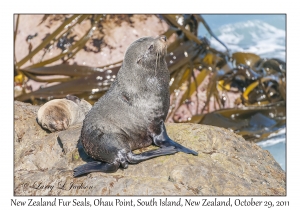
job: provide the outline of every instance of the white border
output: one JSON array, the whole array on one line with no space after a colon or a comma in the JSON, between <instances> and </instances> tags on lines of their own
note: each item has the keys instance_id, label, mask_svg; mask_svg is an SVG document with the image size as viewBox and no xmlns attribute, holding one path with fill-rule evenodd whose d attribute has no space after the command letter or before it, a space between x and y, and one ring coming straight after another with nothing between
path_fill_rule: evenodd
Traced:
<instances>
[{"instance_id":1,"label":"white border","mask_svg":"<svg viewBox=\"0 0 300 210\"><path fill-rule=\"evenodd\" d=\"M287 13L287 67L288 71L287 76L287 177L287 197L254 197L255 200L288 200L291 208L295 209L299 207L299 197L298 193L299 181L299 138L297 134L298 126L297 120L300 116L299 111L299 86L300 73L298 61L300 60L299 55L299 10L299 6L293 1L258 0L246 1L236 0L226 1L222 0L206 1L175 1L177 0L169 1L155 0L147 1L135 0L101 1L77 1L55 0L47 1L28 0L24 1L9 1L2 4L1 17L1 67L2 79L1 77L0 88L2 99L0 111L1 121L1 175L0 182L1 194L0 198L1 205L10 208L11 199L27 200L27 197L13 197L13 93L13 14L16 13L120 13L148 13L152 14L165 13L212 13L216 14L221 13L259 13L263 14L268 13ZM64 197L64 199L70 200L77 197ZM115 197L105 197L105 199L115 200ZM44 198L50 201L53 197L46 198ZM226 197L218 197L221 199L226 199ZM81 201L84 197L78 197ZM95 197L89 197L90 201ZM197 197L190 197L193 199L197 199ZM143 199L150 197L140 197ZM183 197L184 200L189 197ZM125 207L127 210L131 207ZM128 199L131 197L124 197Z\"/></svg>"}]
</instances>

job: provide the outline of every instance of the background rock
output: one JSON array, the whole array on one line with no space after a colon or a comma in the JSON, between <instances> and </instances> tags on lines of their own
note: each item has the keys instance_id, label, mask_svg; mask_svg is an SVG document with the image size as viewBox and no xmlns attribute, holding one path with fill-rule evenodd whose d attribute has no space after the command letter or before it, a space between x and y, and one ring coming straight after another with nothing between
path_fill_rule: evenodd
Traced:
<instances>
[{"instance_id":1,"label":"background rock","mask_svg":"<svg viewBox=\"0 0 300 210\"><path fill-rule=\"evenodd\" d=\"M100 33L94 33L92 39L98 39L100 49L96 50L97 48L92 44L92 40L89 41L86 46L97 51L92 51L83 49L78 52L75 57L67 62L71 65L75 63L86 66L95 67L104 66L123 60L124 54L129 45L138 38L146 36L153 36L155 37L163 33L168 29L168 25L164 21L160 20L157 16L148 14L146 15L139 14L131 15L118 15L106 15L101 22ZM29 54L28 47L30 42L33 50L40 45L47 35L52 34L62 23L65 19L65 15L50 15L46 21L42 22L44 15L33 14L35 15L21 14L19 21L19 25L16 38L15 47L15 53L16 61L19 61ZM45 51L42 50L29 61L24 64L23 68L39 62L42 57L44 61L60 54L63 51L55 45L49 50ZM77 41L88 31L91 25L89 20L85 20L80 24L79 24L71 31L71 35ZM26 84L31 87L33 91L39 89L41 85L44 87L58 84L56 83L45 83L29 80ZM56 61L47 66L61 64L62 60ZM36 34L30 41L27 41L28 36L32 36ZM53 78L53 76L42 76L41 78ZM16 22L17 15L14 16ZM59 78L59 76L54 77ZM65 76L60 76L61 78Z\"/></svg>"},{"instance_id":2,"label":"background rock","mask_svg":"<svg viewBox=\"0 0 300 210\"><path fill-rule=\"evenodd\" d=\"M185 146L198 152L199 156L194 156L183 153L155 158L135 165L131 165L125 170L120 169L116 172L111 174L99 173L94 173L74 179L72 170L77 166L91 160L83 151L78 141L80 133L81 125L73 126L63 132L49 133L41 128L36 121L36 114L39 107L15 101L15 132L14 145L15 151L14 164L14 195L286 195L286 177L285 173L269 152L263 150L254 143L247 142L241 137L223 128L194 124L167 124L167 129L171 138ZM150 147L138 150L137 153L155 148L154 145Z\"/></svg>"}]
</instances>

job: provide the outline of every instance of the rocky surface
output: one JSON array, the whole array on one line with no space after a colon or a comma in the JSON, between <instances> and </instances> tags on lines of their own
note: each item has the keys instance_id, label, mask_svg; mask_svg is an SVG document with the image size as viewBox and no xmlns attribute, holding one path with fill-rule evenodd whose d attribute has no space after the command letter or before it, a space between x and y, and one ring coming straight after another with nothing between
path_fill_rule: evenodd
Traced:
<instances>
[{"instance_id":1,"label":"rocky surface","mask_svg":"<svg viewBox=\"0 0 300 210\"><path fill-rule=\"evenodd\" d=\"M94 173L74 179L71 172L75 167L89 161L78 141L80 132L80 125L74 126L65 131L50 133L40 127L36 121L36 114L39 107L16 101L14 109L15 132L14 145L14 195L286 195L286 177L285 173L269 152L263 150L255 144L247 142L241 137L225 129L216 127L194 124L167 124L167 129L171 138L185 146L197 151L200 155L194 156L182 153L155 158L135 165L131 165L125 170L120 169L115 173L110 174L100 173ZM135 152L139 152L155 148L152 146Z\"/></svg>"}]
</instances>

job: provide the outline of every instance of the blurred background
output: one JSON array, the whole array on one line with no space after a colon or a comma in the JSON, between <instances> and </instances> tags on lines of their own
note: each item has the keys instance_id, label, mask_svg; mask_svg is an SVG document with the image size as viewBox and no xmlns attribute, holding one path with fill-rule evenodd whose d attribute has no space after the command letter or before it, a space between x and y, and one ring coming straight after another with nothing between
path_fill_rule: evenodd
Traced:
<instances>
[{"instance_id":1,"label":"blurred background","mask_svg":"<svg viewBox=\"0 0 300 210\"><path fill-rule=\"evenodd\" d=\"M84 99L93 104L105 93L115 78L122 63L123 56L128 46L139 37L165 34L169 39L167 61L171 77L170 85L171 101L167 122L207 124L226 128L242 136L247 140L257 144L271 153L285 171L286 165L286 32L286 15L279 15L181 15L177 14L151 15L107 15L103 14L93 15L82 15L15 15L15 29L14 38L15 42L14 85L15 100L26 102L39 105L55 98L63 98L68 94L72 94Z\"/></svg>"},{"instance_id":2,"label":"blurred background","mask_svg":"<svg viewBox=\"0 0 300 210\"><path fill-rule=\"evenodd\" d=\"M254 53L264 58L277 58L286 61L286 15L275 14L277 15L202 15L218 38L224 42L232 52L249 52ZM273 156L283 169L286 170L286 130L284 126L279 132L264 140L257 144L264 149L270 151ZM199 35L205 36L209 38L213 47L222 51L222 45L210 36L208 32L203 27L198 30Z\"/></svg>"}]
</instances>

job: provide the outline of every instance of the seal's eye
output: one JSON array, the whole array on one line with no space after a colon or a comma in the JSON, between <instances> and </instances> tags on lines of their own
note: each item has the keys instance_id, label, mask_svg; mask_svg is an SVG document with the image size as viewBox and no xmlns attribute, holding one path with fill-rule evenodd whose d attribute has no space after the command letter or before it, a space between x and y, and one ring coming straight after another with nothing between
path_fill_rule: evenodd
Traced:
<instances>
[{"instance_id":1,"label":"seal's eye","mask_svg":"<svg viewBox=\"0 0 300 210\"><path fill-rule=\"evenodd\" d=\"M153 45L149 45L151 46L147 49L151 51L154 47Z\"/></svg>"}]
</instances>

